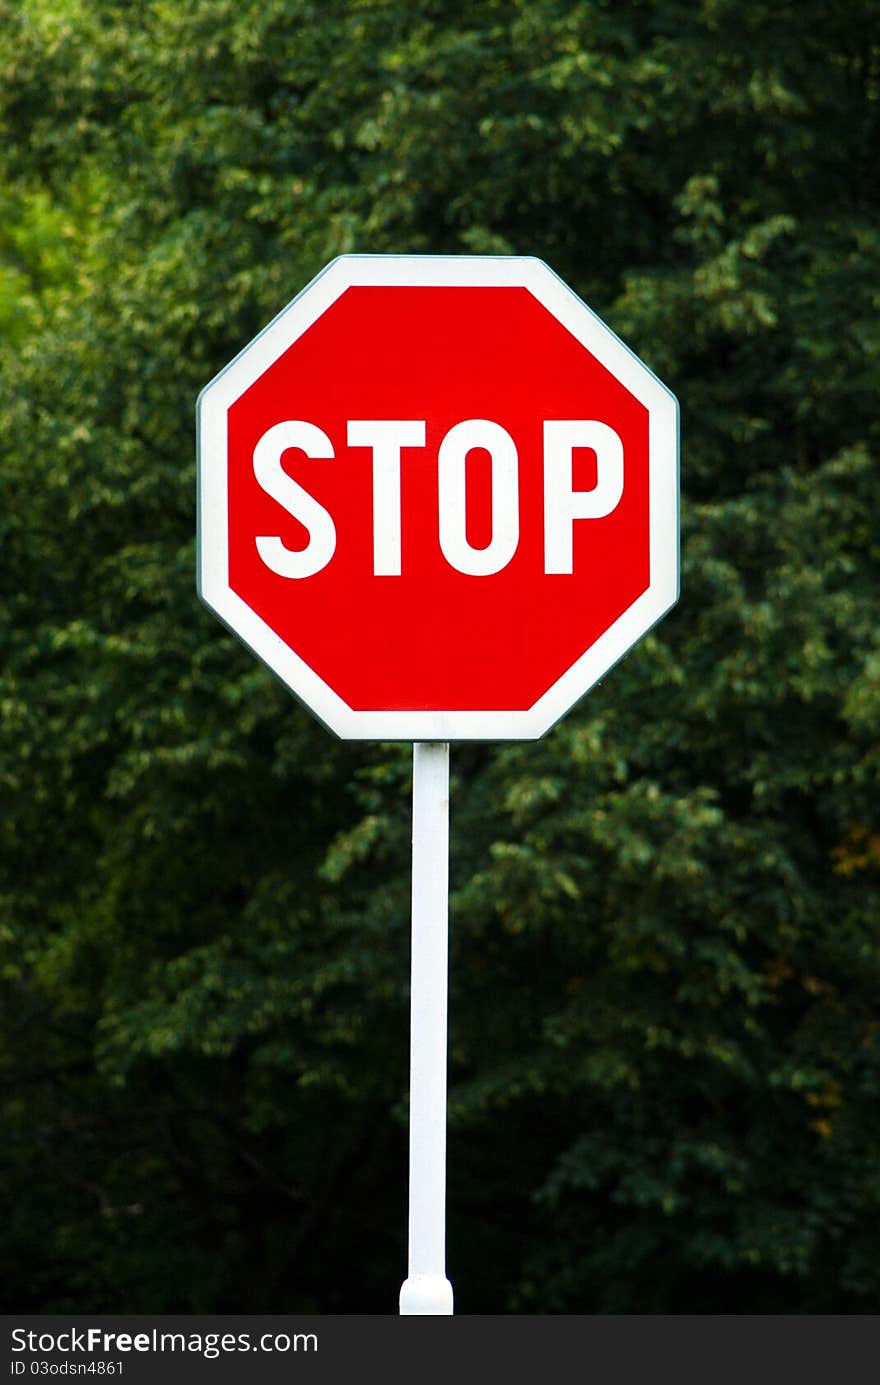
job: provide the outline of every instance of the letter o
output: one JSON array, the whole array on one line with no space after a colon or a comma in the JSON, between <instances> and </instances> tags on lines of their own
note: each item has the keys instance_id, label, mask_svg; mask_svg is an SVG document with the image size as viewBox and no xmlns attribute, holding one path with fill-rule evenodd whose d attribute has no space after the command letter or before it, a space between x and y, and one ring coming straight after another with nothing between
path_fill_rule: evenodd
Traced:
<instances>
[{"instance_id":1,"label":"letter o","mask_svg":"<svg viewBox=\"0 0 880 1385\"><path fill-rule=\"evenodd\" d=\"M470 419L454 425L442 440L438 456L439 541L442 552L450 566L465 574L479 576L494 574L506 567L517 549L519 537L518 456L513 439L499 424L484 419ZM486 449L491 457L492 511L491 541L485 548L475 548L468 542L466 534L466 462L468 453L475 448Z\"/></svg>"}]
</instances>

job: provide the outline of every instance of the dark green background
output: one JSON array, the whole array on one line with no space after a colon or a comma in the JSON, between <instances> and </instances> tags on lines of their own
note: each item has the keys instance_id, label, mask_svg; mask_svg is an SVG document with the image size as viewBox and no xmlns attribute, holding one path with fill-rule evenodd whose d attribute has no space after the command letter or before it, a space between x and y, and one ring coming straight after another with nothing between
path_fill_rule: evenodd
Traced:
<instances>
[{"instance_id":1,"label":"dark green background","mask_svg":"<svg viewBox=\"0 0 880 1385\"><path fill-rule=\"evenodd\" d=\"M338 252L536 253L560 273L678 395L682 411L682 602L549 737L537 744L453 747L448 1266L462 1313L866 1313L880 1295L880 688L878 482L880 4L748 0L309 4L299 0L0 0L0 1100L0 1274L9 1308L39 1312L392 1312L405 1267L410 750L335 742L195 601L193 407L197 391Z\"/></svg>"}]
</instances>

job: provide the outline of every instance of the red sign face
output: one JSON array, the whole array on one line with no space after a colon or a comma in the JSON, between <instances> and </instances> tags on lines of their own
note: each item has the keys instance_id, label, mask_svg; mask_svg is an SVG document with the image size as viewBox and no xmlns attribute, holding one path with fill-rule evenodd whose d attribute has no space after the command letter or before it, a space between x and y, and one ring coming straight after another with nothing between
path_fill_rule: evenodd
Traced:
<instances>
[{"instance_id":1,"label":"red sign face","mask_svg":"<svg viewBox=\"0 0 880 1385\"><path fill-rule=\"evenodd\" d=\"M540 736L674 601L677 594L677 419L674 397L538 260L346 256L333 264L203 392L200 401L200 573L202 598L340 735L404 739L511 738Z\"/></svg>"}]
</instances>

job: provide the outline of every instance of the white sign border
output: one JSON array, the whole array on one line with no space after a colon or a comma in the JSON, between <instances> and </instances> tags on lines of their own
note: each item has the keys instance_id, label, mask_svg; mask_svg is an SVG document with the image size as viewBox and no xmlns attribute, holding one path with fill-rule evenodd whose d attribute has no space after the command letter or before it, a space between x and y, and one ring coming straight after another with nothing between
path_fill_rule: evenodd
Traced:
<instances>
[{"instance_id":1,"label":"white sign border","mask_svg":"<svg viewBox=\"0 0 880 1385\"><path fill-rule=\"evenodd\" d=\"M534 257L369 255L343 255L330 262L200 393L197 404L197 588L200 599L329 729L342 739L419 741L528 740L543 736L675 605L679 595L679 412L676 397L649 369L543 261ZM227 483L227 410L350 286L417 286L524 287L647 409L649 416L649 512L650 578L648 588L528 710L426 711L357 711L348 704L230 588L228 576Z\"/></svg>"}]
</instances>

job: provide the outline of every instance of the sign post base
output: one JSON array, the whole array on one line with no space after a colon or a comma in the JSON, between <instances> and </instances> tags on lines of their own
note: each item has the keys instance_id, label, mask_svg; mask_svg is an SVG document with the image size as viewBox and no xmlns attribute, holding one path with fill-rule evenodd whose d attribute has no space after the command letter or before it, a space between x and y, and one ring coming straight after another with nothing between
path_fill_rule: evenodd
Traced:
<instances>
[{"instance_id":1,"label":"sign post base","mask_svg":"<svg viewBox=\"0 0 880 1385\"><path fill-rule=\"evenodd\" d=\"M400 1294L400 1315L453 1315L453 1295L452 1286L448 1279L440 1275L419 1275L408 1278L403 1284Z\"/></svg>"}]
</instances>

